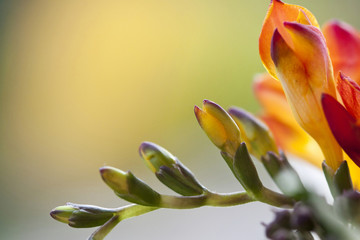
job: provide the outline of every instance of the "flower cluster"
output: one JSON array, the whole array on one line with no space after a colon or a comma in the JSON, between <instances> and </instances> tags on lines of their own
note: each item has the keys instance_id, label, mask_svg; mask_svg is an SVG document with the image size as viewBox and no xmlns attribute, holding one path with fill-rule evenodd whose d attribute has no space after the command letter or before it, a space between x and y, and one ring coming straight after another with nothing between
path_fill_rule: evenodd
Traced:
<instances>
[{"instance_id":1,"label":"flower cluster","mask_svg":"<svg viewBox=\"0 0 360 240\"><path fill-rule=\"evenodd\" d=\"M167 150L153 143L147 142L142 143L139 149L140 156L159 181L178 195L166 195L158 192L130 172L107 166L100 169L100 173L107 186L112 189L117 196L134 204L114 209L70 203L53 209L50 216L73 227L91 227L100 226L89 239L97 240L102 239L122 220L162 208L185 209L207 206L216 206L221 207L239 205L255 201L286 209L277 212L274 220L265 226L265 234L270 239L312 239L316 236L320 239L337 239L354 240L360 233L360 194L357 190L360 185L360 35L356 30L344 23L333 21L325 25L321 30L314 15L303 7L284 3L279 0L272 0L262 28L259 40L260 57L268 73L256 76L254 84L255 93L264 109L259 118L240 108L231 108L226 110L212 101L204 100L202 107L195 106L194 112L199 124L214 145L218 148L231 172L241 185L244 191L222 194L210 190L197 180L192 172ZM334 204L329 204L325 199L304 186L296 171L289 162L283 151L299 156L322 168L334 200ZM281 192L269 189L260 179L254 161L260 161Z\"/></svg>"},{"instance_id":2,"label":"flower cluster","mask_svg":"<svg viewBox=\"0 0 360 240\"><path fill-rule=\"evenodd\" d=\"M271 4L263 25L259 41L260 56L269 74L264 74L257 77L254 86L256 95L264 108L264 112L261 117L268 125L274 134L278 145L289 152L309 160L320 167L323 158L335 170L345 158L349 160L351 174L356 185L360 184L359 174L360 158L360 86L360 33L346 23L334 21L325 24L322 31L312 13L303 7L283 3L278 0L273 0ZM343 149L347 155L343 156ZM323 155L319 150L319 145Z\"/></svg>"}]
</instances>

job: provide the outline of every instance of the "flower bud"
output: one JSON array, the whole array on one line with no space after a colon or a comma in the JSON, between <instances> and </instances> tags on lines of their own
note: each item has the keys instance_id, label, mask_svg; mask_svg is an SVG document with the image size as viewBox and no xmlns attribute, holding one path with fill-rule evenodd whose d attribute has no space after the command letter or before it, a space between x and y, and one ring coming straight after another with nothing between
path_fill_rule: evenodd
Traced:
<instances>
[{"instance_id":1,"label":"flower bud","mask_svg":"<svg viewBox=\"0 0 360 240\"><path fill-rule=\"evenodd\" d=\"M200 125L205 132L209 138L218 148L234 157L236 151L240 144L240 131L238 127L234 121L226 111L214 102L207 100L203 100L203 109L196 106L194 109L196 117Z\"/></svg>"},{"instance_id":2,"label":"flower bud","mask_svg":"<svg viewBox=\"0 0 360 240\"><path fill-rule=\"evenodd\" d=\"M112 210L90 205L81 205L69 203L66 205L57 207L51 211L50 215L56 220L67 224L72 227L79 228L85 228L94 227L102 225L108 221L109 219L113 217L114 213Z\"/></svg>"},{"instance_id":3,"label":"flower bud","mask_svg":"<svg viewBox=\"0 0 360 240\"><path fill-rule=\"evenodd\" d=\"M155 174L158 179L165 185L174 191L182 195L187 196L200 195L206 190L195 178L189 169L188 169L175 157L165 149L153 143L145 142L140 145L139 151L140 155L145 161L147 165Z\"/></svg>"},{"instance_id":4,"label":"flower bud","mask_svg":"<svg viewBox=\"0 0 360 240\"><path fill-rule=\"evenodd\" d=\"M233 107L229 109L229 113L236 123L240 130L243 141L247 144L249 152L257 158L259 159L269 151L273 152L278 153L277 147L274 139L271 132L265 124L250 113L242 109Z\"/></svg>"},{"instance_id":5,"label":"flower bud","mask_svg":"<svg viewBox=\"0 0 360 240\"><path fill-rule=\"evenodd\" d=\"M275 29L279 29L278 30L282 36L283 35L287 43L292 46L292 43L290 35L286 30L283 24L286 21L291 22L295 21L304 24L309 24L318 28L319 26L315 17L311 12L303 7L291 4L286 4L279 0L272 0L269 7L268 12L264 21L259 39L259 50L261 59L265 67L268 71L273 77L277 78L276 68L271 58L270 47L271 49L271 37L273 34Z\"/></svg>"},{"instance_id":6,"label":"flower bud","mask_svg":"<svg viewBox=\"0 0 360 240\"><path fill-rule=\"evenodd\" d=\"M74 207L67 205L63 206L60 206L53 209L50 214L54 219L60 222L66 223L67 224L69 223L69 219L73 213L76 209Z\"/></svg>"},{"instance_id":7,"label":"flower bud","mask_svg":"<svg viewBox=\"0 0 360 240\"><path fill-rule=\"evenodd\" d=\"M111 167L102 167L100 171L102 178L107 185L113 190L114 190L115 194L124 199L130 202L136 203L141 205L150 206L157 206L160 201L160 194L155 191L145 183L133 175L130 171L124 172L118 169Z\"/></svg>"},{"instance_id":8,"label":"flower bud","mask_svg":"<svg viewBox=\"0 0 360 240\"><path fill-rule=\"evenodd\" d=\"M139 153L140 155L144 160L146 164L151 171L155 173L159 171L160 167L163 166L172 167L175 163L176 165L176 157L174 156L169 152L165 149L160 146L150 142L144 142L140 145L139 149Z\"/></svg>"}]
</instances>

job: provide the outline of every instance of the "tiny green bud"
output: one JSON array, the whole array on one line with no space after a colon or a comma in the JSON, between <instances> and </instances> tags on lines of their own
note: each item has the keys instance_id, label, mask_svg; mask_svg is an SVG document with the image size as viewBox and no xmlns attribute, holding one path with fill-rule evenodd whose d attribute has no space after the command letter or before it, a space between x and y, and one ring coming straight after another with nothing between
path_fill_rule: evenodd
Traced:
<instances>
[{"instance_id":1,"label":"tiny green bud","mask_svg":"<svg viewBox=\"0 0 360 240\"><path fill-rule=\"evenodd\" d=\"M147 165L155 174L158 179L165 185L174 191L182 195L187 196L201 195L205 189L195 178L189 169L188 169L175 157L165 149L153 143L145 142L140 145L139 151L140 155L145 161Z\"/></svg>"},{"instance_id":2,"label":"tiny green bud","mask_svg":"<svg viewBox=\"0 0 360 240\"><path fill-rule=\"evenodd\" d=\"M81 228L86 228L98 226L102 225L110 219L115 214L112 210L90 205L81 205L69 203L64 206L59 206L52 210L50 214L54 219L67 224L72 227Z\"/></svg>"},{"instance_id":3,"label":"tiny green bud","mask_svg":"<svg viewBox=\"0 0 360 240\"><path fill-rule=\"evenodd\" d=\"M234 120L240 130L243 141L247 144L249 152L257 158L259 159L269 151L273 152L278 153L278 150L273 136L268 127L260 120L250 113L242 109L233 107L228 110L230 115Z\"/></svg>"},{"instance_id":4,"label":"tiny green bud","mask_svg":"<svg viewBox=\"0 0 360 240\"><path fill-rule=\"evenodd\" d=\"M160 194L155 191L145 183L139 179L134 176L130 171L124 172L118 169L111 167L102 167L100 171L102 178L107 185L120 197L130 202L136 203L141 205L150 206L158 206L160 199Z\"/></svg>"}]
</instances>

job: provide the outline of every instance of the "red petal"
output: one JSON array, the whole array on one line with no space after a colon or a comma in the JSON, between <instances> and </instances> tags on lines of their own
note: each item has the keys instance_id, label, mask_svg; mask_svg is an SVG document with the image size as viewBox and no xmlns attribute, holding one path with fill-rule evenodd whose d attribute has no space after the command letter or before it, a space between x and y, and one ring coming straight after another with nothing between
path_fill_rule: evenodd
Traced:
<instances>
[{"instance_id":1,"label":"red petal","mask_svg":"<svg viewBox=\"0 0 360 240\"><path fill-rule=\"evenodd\" d=\"M331 130L334 136L339 144L353 161L360 167L360 125L357 125L356 119L349 113L348 113L344 107L331 96L327 94L322 94L322 104L324 112Z\"/></svg>"},{"instance_id":2,"label":"red petal","mask_svg":"<svg viewBox=\"0 0 360 240\"><path fill-rule=\"evenodd\" d=\"M337 83L337 88L340 94L346 108L349 113L356 119L360 120L360 86L350 78L346 76L340 72L338 76Z\"/></svg>"},{"instance_id":3,"label":"red petal","mask_svg":"<svg viewBox=\"0 0 360 240\"><path fill-rule=\"evenodd\" d=\"M353 80L360 84L360 33L355 29L351 26L343 22L337 21L336 20L328 23L323 27L323 33L326 39L333 65L335 75L340 71L345 73L350 76Z\"/></svg>"}]
</instances>

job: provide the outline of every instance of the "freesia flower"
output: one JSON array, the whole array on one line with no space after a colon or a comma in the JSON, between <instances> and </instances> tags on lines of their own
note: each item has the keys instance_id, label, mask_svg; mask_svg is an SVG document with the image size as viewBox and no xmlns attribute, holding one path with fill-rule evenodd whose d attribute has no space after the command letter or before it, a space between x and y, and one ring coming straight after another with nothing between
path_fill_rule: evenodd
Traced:
<instances>
[{"instance_id":1,"label":"freesia flower","mask_svg":"<svg viewBox=\"0 0 360 240\"><path fill-rule=\"evenodd\" d=\"M324 116L321 105L321 94L324 92L332 96L336 96L332 65L328 52L325 39L319 28L314 16L307 10L295 5L284 4L279 0L274 0L271 4L268 14L265 19L259 41L260 45L260 54L264 64L271 75L280 80L287 99L297 122L316 140L323 152L327 163L335 170L343 160L342 152L340 147L333 136ZM269 35L272 31L272 36L270 41Z\"/></svg>"},{"instance_id":2,"label":"freesia flower","mask_svg":"<svg viewBox=\"0 0 360 240\"><path fill-rule=\"evenodd\" d=\"M336 169L343 160L342 149L356 162L354 155L360 148L359 142L353 141L349 151L349 143L344 145L333 130L337 128L341 136L346 136L338 129L343 129L344 121L351 125L354 132L350 137L359 139L360 135L355 136L359 123L359 118L356 114L359 105L360 95L355 94L357 88L355 84L360 82L360 35L353 27L338 21L332 21L324 26L324 35L320 30L315 17L307 10L299 6L286 4L278 0L273 0L265 19L259 41L260 55L264 65L271 76L265 75L256 78L255 85L255 92L264 109L261 118L267 123L274 134L278 144L286 150L309 160L319 166L324 157L330 167ZM359 169L354 163L349 162L351 174L355 183L358 182ZM334 72L336 76L340 70L356 81L351 81L341 74L336 84L334 80ZM347 120L339 121L339 117L329 117L334 112L340 113ZM311 137L318 143L324 156L319 154ZM288 116L291 108L294 118ZM337 97L336 86L342 99ZM325 101L325 115L322 107ZM304 129L306 133L299 128L298 124ZM342 101L347 109L341 106Z\"/></svg>"}]
</instances>

